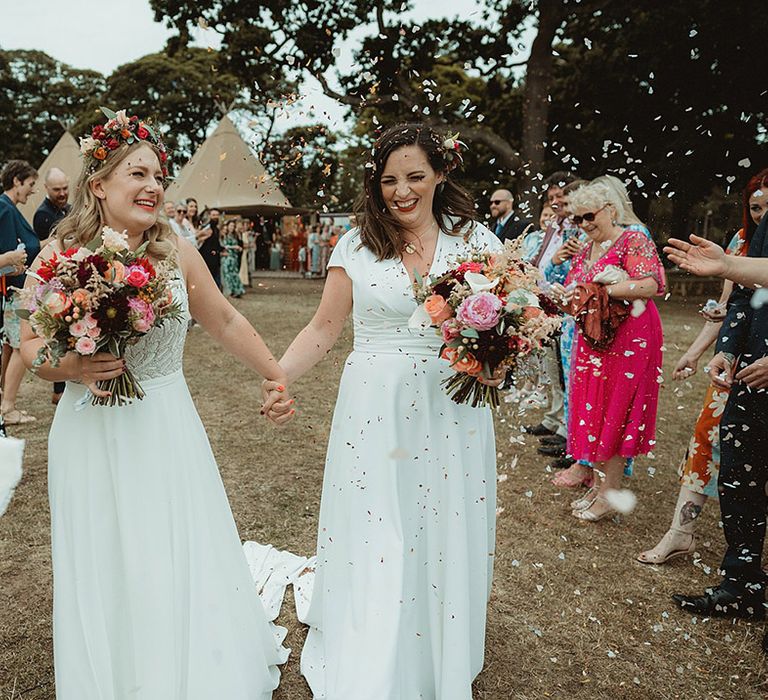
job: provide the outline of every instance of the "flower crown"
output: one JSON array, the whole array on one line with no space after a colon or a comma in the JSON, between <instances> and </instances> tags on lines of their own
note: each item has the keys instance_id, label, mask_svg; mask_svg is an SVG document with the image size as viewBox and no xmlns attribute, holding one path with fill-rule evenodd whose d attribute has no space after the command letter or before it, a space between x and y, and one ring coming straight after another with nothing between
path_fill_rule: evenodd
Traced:
<instances>
[{"instance_id":1,"label":"flower crown","mask_svg":"<svg viewBox=\"0 0 768 700\"><path fill-rule=\"evenodd\" d=\"M447 136L441 143L440 147L443 152L443 157L446 167L446 172L450 172L460 165L463 165L463 160L462 151L468 148L466 144L458 139L459 133Z\"/></svg>"},{"instance_id":2,"label":"flower crown","mask_svg":"<svg viewBox=\"0 0 768 700\"><path fill-rule=\"evenodd\" d=\"M97 125L93 127L90 136L80 137L80 150L87 163L88 170L92 175L101 167L110 153L118 148L123 144L131 144L143 140L148 142L158 149L163 175L167 177L168 171L167 165L168 153L166 148L156 131L148 123L140 121L136 115L128 117L125 110L113 111L104 107L100 108L108 120L105 125Z\"/></svg>"}]
</instances>

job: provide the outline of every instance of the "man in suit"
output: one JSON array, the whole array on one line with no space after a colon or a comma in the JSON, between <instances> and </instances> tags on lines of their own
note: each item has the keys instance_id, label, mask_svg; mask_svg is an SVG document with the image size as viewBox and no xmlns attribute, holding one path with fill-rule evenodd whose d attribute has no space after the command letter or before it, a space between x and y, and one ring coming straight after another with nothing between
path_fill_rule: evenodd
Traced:
<instances>
[{"instance_id":1,"label":"man in suit","mask_svg":"<svg viewBox=\"0 0 768 700\"><path fill-rule=\"evenodd\" d=\"M491 215L496 219L495 230L496 234L503 243L506 240L513 240L517 238L522 234L526 227L532 223L532 219L521 219L514 214L514 198L510 191L505 189L501 189L494 192L490 199L490 209Z\"/></svg>"},{"instance_id":2,"label":"man in suit","mask_svg":"<svg viewBox=\"0 0 768 700\"><path fill-rule=\"evenodd\" d=\"M69 197L69 180L66 174L60 169L55 167L48 170L44 178L44 185L46 192L46 196L36 211L33 220L33 229L40 240L42 249L51 241L51 233L57 223L69 213L71 206L68 201ZM65 389L65 382L55 382L53 386L52 404L58 404Z\"/></svg>"},{"instance_id":3,"label":"man in suit","mask_svg":"<svg viewBox=\"0 0 768 700\"><path fill-rule=\"evenodd\" d=\"M721 567L723 578L718 586L699 596L676 594L672 598L685 610L698 615L764 619L766 575L760 566L766 529L768 466L768 435L765 429L765 417L768 413L768 306L753 298L754 289L735 284L719 335L716 355L707 367L713 384L730 392L720 423L721 463L718 486L724 534L727 548ZM750 258L768 258L768 216L764 216L754 234L747 253ZM763 638L763 650L768 653L768 634Z\"/></svg>"}]
</instances>

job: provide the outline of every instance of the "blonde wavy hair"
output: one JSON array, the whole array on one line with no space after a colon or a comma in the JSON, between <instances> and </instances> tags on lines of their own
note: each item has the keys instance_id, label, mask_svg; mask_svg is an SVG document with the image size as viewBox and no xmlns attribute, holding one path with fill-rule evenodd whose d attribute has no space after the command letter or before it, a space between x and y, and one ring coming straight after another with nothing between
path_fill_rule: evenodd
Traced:
<instances>
[{"instance_id":1,"label":"blonde wavy hair","mask_svg":"<svg viewBox=\"0 0 768 700\"><path fill-rule=\"evenodd\" d=\"M81 247L86 245L99 235L106 224L104 214L102 201L93 194L90 185L96 179L106 180L111 176L123 160L132 152L138 148L144 146L150 147L159 159L160 151L145 139L129 145L124 144L109 153L102 166L95 172L89 172L88 164L84 165L77 182L76 191L72 209L68 215L59 222L55 229L56 238L63 251L71 247ZM176 254L174 235L165 219L158 218L154 225L145 231L145 237L148 242L147 255L157 261L172 260Z\"/></svg>"}]
</instances>

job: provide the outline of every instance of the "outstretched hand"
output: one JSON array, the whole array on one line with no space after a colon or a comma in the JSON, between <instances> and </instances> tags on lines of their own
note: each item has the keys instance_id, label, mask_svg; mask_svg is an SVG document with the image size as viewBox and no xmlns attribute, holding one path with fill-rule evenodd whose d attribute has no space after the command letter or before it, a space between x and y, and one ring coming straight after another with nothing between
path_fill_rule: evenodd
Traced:
<instances>
[{"instance_id":1,"label":"outstretched hand","mask_svg":"<svg viewBox=\"0 0 768 700\"><path fill-rule=\"evenodd\" d=\"M665 253L672 262L682 269L698 276L723 276L726 271L726 265L727 261L725 252L722 247L713 242L695 235L690 235L690 243L674 238L670 239L664 249Z\"/></svg>"},{"instance_id":2,"label":"outstretched hand","mask_svg":"<svg viewBox=\"0 0 768 700\"><path fill-rule=\"evenodd\" d=\"M295 415L294 400L288 392L284 384L271 380L264 380L262 383L262 397L263 401L261 409L261 413L271 422L276 425L282 425L292 420Z\"/></svg>"}]
</instances>

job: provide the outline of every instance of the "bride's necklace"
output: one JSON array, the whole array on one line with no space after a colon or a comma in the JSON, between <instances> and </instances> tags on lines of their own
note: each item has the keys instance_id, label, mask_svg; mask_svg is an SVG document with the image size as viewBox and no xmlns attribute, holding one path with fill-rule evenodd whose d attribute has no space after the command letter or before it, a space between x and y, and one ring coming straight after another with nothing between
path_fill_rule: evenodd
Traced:
<instances>
[{"instance_id":1,"label":"bride's necklace","mask_svg":"<svg viewBox=\"0 0 768 700\"><path fill-rule=\"evenodd\" d=\"M424 248L421 244L421 239L429 233L431 233L437 226L435 221L435 226L426 231L422 234L412 241L407 241L403 247L403 252L409 255L419 254L415 245L417 242L423 253Z\"/></svg>"}]
</instances>

